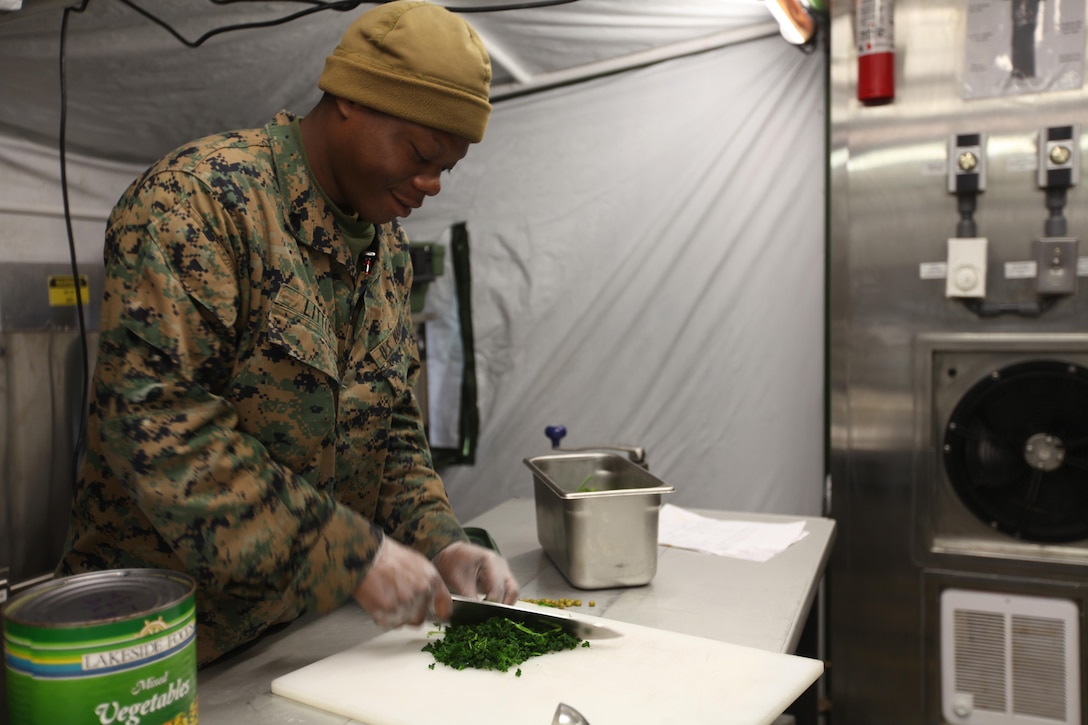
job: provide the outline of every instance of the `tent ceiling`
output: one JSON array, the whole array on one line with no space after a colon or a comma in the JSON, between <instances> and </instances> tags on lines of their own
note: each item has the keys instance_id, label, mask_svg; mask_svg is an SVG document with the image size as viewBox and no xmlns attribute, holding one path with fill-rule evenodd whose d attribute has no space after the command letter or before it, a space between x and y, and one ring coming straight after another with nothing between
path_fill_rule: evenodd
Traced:
<instances>
[{"instance_id":1,"label":"tent ceiling","mask_svg":"<svg viewBox=\"0 0 1088 725\"><path fill-rule=\"evenodd\" d=\"M70 13L66 45L67 143L69 150L121 161L147 162L179 144L207 133L262 124L281 107L304 114L318 98L315 80L348 21L376 3L361 3L353 11L320 11L281 25L219 33L192 48L120 0L90 0L83 13ZM493 99L497 100L571 81L778 32L763 0L581 0L540 8L477 12L469 10L512 4L506 0L443 0L451 10L463 9L492 53L494 69ZM22 0L21 9L0 14L0 125L0 134L55 144L60 122L60 42L63 8L73 0ZM190 0L132 0L135 4L160 18L191 44L214 29L237 24L267 22L314 6L305 2L196 2Z\"/></svg>"}]
</instances>

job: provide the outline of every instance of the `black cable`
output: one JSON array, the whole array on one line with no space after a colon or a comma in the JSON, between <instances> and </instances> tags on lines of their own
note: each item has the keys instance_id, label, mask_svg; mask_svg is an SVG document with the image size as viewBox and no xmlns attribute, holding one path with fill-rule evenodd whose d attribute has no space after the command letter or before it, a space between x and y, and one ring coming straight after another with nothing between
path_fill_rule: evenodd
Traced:
<instances>
[{"instance_id":1,"label":"black cable","mask_svg":"<svg viewBox=\"0 0 1088 725\"><path fill-rule=\"evenodd\" d=\"M977 236L977 226L973 217L977 204L977 193L970 192L957 194L957 205L960 215L960 219L957 225L957 230L956 234L957 238L973 238Z\"/></svg>"},{"instance_id":2,"label":"black cable","mask_svg":"<svg viewBox=\"0 0 1088 725\"><path fill-rule=\"evenodd\" d=\"M1027 302L998 303L976 298L960 298L961 303L969 310L981 318L991 318L1006 314L1015 314L1023 317L1036 318L1041 316L1055 305L1060 297L1048 295L1040 297L1033 301Z\"/></svg>"},{"instance_id":3,"label":"black cable","mask_svg":"<svg viewBox=\"0 0 1088 725\"><path fill-rule=\"evenodd\" d=\"M1047 187L1046 192L1046 205L1050 214L1045 223L1045 237L1063 237L1067 235L1067 222L1063 212L1066 202L1066 187Z\"/></svg>"},{"instance_id":4,"label":"black cable","mask_svg":"<svg viewBox=\"0 0 1088 725\"><path fill-rule=\"evenodd\" d=\"M1037 299L1027 302L993 302L978 298L956 298L965 308L980 318L992 318L1006 314L1010 314L1031 318L1040 317L1056 304L1058 297L1051 295L1041 295ZM957 238L972 238L977 236L977 226L974 216L977 204L977 192L970 191L957 193L957 206L960 218L957 224L956 234ZM1048 234L1061 228L1061 233L1053 236L1064 236L1065 220L1061 210L1065 203L1064 189L1058 190L1047 189L1047 205L1051 212L1051 216L1047 221Z\"/></svg>"},{"instance_id":5,"label":"black cable","mask_svg":"<svg viewBox=\"0 0 1088 725\"><path fill-rule=\"evenodd\" d=\"M514 3L502 5L476 6L462 7L446 6L451 12L460 13L480 13L542 8L573 3L579 0L538 0L533 2Z\"/></svg>"},{"instance_id":6,"label":"black cable","mask_svg":"<svg viewBox=\"0 0 1088 725\"><path fill-rule=\"evenodd\" d=\"M281 2L304 3L312 6L303 10L270 20L235 24L214 28L200 36L195 40L189 40L183 36L166 21L140 6L131 0L117 0L165 30L185 46L192 48L198 47L214 36L233 31L269 27L284 24L318 12L327 10L346 11L352 10L363 4L365 0L334 0L327 2L316 0L210 0L213 4L228 5L243 2ZM532 2L516 3L501 5L466 7L448 7L452 12L463 13L493 12L547 7L572 3L579 0L536 0ZM372 2L369 4L384 4L384 2Z\"/></svg>"},{"instance_id":7,"label":"black cable","mask_svg":"<svg viewBox=\"0 0 1088 725\"><path fill-rule=\"evenodd\" d=\"M170 24L146 10L130 0L117 0L164 29L184 45L191 48L196 48L212 37L228 32L247 29L269 27L286 23L325 10L334 10L345 11L353 9L362 4L362 0L344 0L337 2L326 2L276 19L224 26L210 30L193 41L189 40L176 31Z\"/></svg>"},{"instance_id":8,"label":"black cable","mask_svg":"<svg viewBox=\"0 0 1088 725\"><path fill-rule=\"evenodd\" d=\"M78 480L79 469L86 442L86 411L89 392L89 347L77 256L72 225L68 190L66 152L67 92L66 75L66 44L68 20L71 12L83 12L90 0L82 0L78 7L70 6L64 9L61 28L59 50L60 108L59 133L60 178L65 222L66 227L81 346L82 364L80 402L78 413L79 423L73 449L73 463L72 480L74 486Z\"/></svg>"},{"instance_id":9,"label":"black cable","mask_svg":"<svg viewBox=\"0 0 1088 725\"><path fill-rule=\"evenodd\" d=\"M530 2L513 3L502 5L489 5L460 7L448 5L443 6L452 12L461 13L495 12L502 11L528 9L542 8L573 3L580 0L534 0ZM331 4L325 0L208 0L214 4L227 5L249 2L285 2L304 3L316 5L324 5ZM368 0L374 4L383 4L392 0Z\"/></svg>"}]
</instances>

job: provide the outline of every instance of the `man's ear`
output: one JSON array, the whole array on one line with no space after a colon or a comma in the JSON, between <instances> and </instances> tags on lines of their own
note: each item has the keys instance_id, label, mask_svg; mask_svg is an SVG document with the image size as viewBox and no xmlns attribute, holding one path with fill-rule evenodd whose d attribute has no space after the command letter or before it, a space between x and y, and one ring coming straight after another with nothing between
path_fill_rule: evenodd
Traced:
<instances>
[{"instance_id":1,"label":"man's ear","mask_svg":"<svg viewBox=\"0 0 1088 725\"><path fill-rule=\"evenodd\" d=\"M360 107L355 102L336 96L334 96L336 108L340 117L345 119L360 112Z\"/></svg>"}]
</instances>

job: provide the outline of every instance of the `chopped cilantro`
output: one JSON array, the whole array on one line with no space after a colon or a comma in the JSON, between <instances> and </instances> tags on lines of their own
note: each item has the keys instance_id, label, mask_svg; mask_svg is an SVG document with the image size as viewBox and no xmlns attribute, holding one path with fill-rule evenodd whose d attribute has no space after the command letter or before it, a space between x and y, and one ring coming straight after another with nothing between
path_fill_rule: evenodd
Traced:
<instances>
[{"instance_id":1,"label":"chopped cilantro","mask_svg":"<svg viewBox=\"0 0 1088 725\"><path fill-rule=\"evenodd\" d=\"M453 624L443 627L443 638L427 642L421 650L432 653L436 661L456 669L490 669L505 672L531 658L549 653L588 645L588 643L564 631L557 626L518 623L504 617L493 617L479 624ZM514 675L521 677L521 672L519 667ZM434 663L428 666L433 669Z\"/></svg>"}]
</instances>

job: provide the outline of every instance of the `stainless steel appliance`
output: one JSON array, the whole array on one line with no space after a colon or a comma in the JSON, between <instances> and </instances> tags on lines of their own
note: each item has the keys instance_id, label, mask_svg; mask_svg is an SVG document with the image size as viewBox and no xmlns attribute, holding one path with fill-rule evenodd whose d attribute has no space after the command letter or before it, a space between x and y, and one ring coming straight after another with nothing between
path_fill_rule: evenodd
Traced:
<instances>
[{"instance_id":1,"label":"stainless steel appliance","mask_svg":"<svg viewBox=\"0 0 1088 725\"><path fill-rule=\"evenodd\" d=\"M68 522L75 469L74 452L82 421L84 358L70 263L0 263L0 477L3 517L0 521L0 568L7 567L4 588L20 589L50 577L60 556ZM85 306L84 323L87 330L87 369L93 369L103 275L102 266L87 265L80 268Z\"/></svg>"},{"instance_id":2,"label":"stainless steel appliance","mask_svg":"<svg viewBox=\"0 0 1088 725\"><path fill-rule=\"evenodd\" d=\"M1088 95L1077 72L1084 60L1084 2L1037 3L1031 74L1010 61L1019 1L899 0L894 9L896 80L893 102L868 106L857 101L857 3L838 3L831 11L829 278L830 511L839 528L829 568L828 669L830 718L834 725L1078 723L1085 722L1088 588L1088 291L1084 236L1088 231L1088 191L1079 184L1082 153L1080 125L1088 120ZM1073 36L1076 52L1056 53Z\"/></svg>"}]
</instances>

